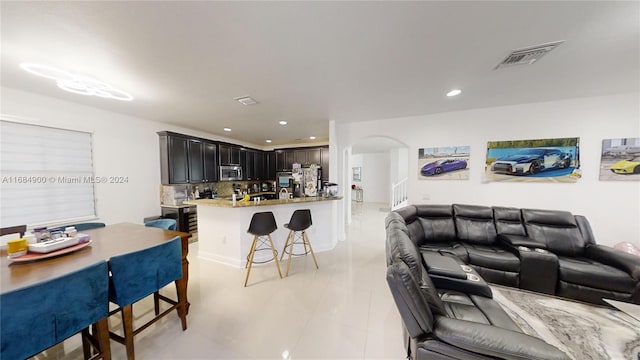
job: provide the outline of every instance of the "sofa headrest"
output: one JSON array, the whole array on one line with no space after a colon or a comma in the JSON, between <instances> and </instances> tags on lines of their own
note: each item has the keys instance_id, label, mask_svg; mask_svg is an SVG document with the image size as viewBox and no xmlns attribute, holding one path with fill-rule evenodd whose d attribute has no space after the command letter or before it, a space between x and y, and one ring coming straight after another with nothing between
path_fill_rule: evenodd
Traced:
<instances>
[{"instance_id":1,"label":"sofa headrest","mask_svg":"<svg viewBox=\"0 0 640 360\"><path fill-rule=\"evenodd\" d=\"M430 334L433 330L433 323L434 319L428 304L419 285L413 276L412 272L404 262L398 261L390 265L387 269L387 282L395 302L404 324L409 334L413 338L417 338L425 334Z\"/></svg>"},{"instance_id":2,"label":"sofa headrest","mask_svg":"<svg viewBox=\"0 0 640 360\"><path fill-rule=\"evenodd\" d=\"M522 214L525 224L534 224L554 226L565 227L577 227L577 225L573 214L567 211L550 210L528 209L522 209Z\"/></svg>"},{"instance_id":3,"label":"sofa headrest","mask_svg":"<svg viewBox=\"0 0 640 360\"><path fill-rule=\"evenodd\" d=\"M461 217L473 219L480 219L493 220L493 212L491 207L485 206L455 204L453 204L453 211L456 218Z\"/></svg>"},{"instance_id":4,"label":"sofa headrest","mask_svg":"<svg viewBox=\"0 0 640 360\"><path fill-rule=\"evenodd\" d=\"M407 224L412 223L416 218L417 217L416 208L414 205L408 205L408 206L398 209L392 212L392 213L396 213L402 217Z\"/></svg>"},{"instance_id":5,"label":"sofa headrest","mask_svg":"<svg viewBox=\"0 0 640 360\"><path fill-rule=\"evenodd\" d=\"M494 215L494 219L497 220L509 221L521 223L522 219L521 216L521 212L519 208L507 207L501 207L495 206L491 209L493 209Z\"/></svg>"},{"instance_id":6,"label":"sofa headrest","mask_svg":"<svg viewBox=\"0 0 640 360\"><path fill-rule=\"evenodd\" d=\"M454 204L453 206L457 236L459 240L475 244L488 245L494 244L497 240L497 235L493 219L493 212L491 207L484 206L466 205Z\"/></svg>"},{"instance_id":7,"label":"sofa headrest","mask_svg":"<svg viewBox=\"0 0 640 360\"><path fill-rule=\"evenodd\" d=\"M523 223L520 209L511 207L493 207L494 218L497 234L512 235L526 236L526 231Z\"/></svg>"},{"instance_id":8,"label":"sofa headrest","mask_svg":"<svg viewBox=\"0 0 640 360\"><path fill-rule=\"evenodd\" d=\"M453 218L453 210L451 205L415 205L417 216L421 218Z\"/></svg>"},{"instance_id":9,"label":"sofa headrest","mask_svg":"<svg viewBox=\"0 0 640 360\"><path fill-rule=\"evenodd\" d=\"M575 256L583 253L586 243L579 229L574 216L570 212L550 210L523 209L522 214L528 237L533 240L539 243L544 244L547 249L559 255Z\"/></svg>"}]
</instances>

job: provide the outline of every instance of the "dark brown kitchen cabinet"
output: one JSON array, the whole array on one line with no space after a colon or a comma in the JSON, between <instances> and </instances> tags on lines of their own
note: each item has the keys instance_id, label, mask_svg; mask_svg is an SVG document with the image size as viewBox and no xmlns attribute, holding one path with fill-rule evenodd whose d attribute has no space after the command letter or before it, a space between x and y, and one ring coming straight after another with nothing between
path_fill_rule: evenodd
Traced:
<instances>
[{"instance_id":1,"label":"dark brown kitchen cabinet","mask_svg":"<svg viewBox=\"0 0 640 360\"><path fill-rule=\"evenodd\" d=\"M254 180L266 180L265 167L265 153L261 151L255 151L253 154L253 170Z\"/></svg>"},{"instance_id":2,"label":"dark brown kitchen cabinet","mask_svg":"<svg viewBox=\"0 0 640 360\"><path fill-rule=\"evenodd\" d=\"M284 169L287 170L291 170L293 166L293 163L295 163L295 151L293 150L286 150L285 153L285 160Z\"/></svg>"},{"instance_id":3,"label":"dark brown kitchen cabinet","mask_svg":"<svg viewBox=\"0 0 640 360\"><path fill-rule=\"evenodd\" d=\"M241 152L241 163L243 170L243 174L244 180L265 180L265 156L263 152L258 150L246 150L242 149Z\"/></svg>"},{"instance_id":4,"label":"dark brown kitchen cabinet","mask_svg":"<svg viewBox=\"0 0 640 360\"><path fill-rule=\"evenodd\" d=\"M276 156L275 163L276 164L275 169L277 171L281 171L289 169L290 170L291 169L290 165L287 169L286 151L284 150L279 150L275 151L275 158Z\"/></svg>"},{"instance_id":5,"label":"dark brown kitchen cabinet","mask_svg":"<svg viewBox=\"0 0 640 360\"><path fill-rule=\"evenodd\" d=\"M183 184L209 182L217 181L217 144L198 138L191 138L185 135L168 132L159 132L161 168L161 180L162 184Z\"/></svg>"},{"instance_id":6,"label":"dark brown kitchen cabinet","mask_svg":"<svg viewBox=\"0 0 640 360\"><path fill-rule=\"evenodd\" d=\"M160 142L161 158L162 163L161 170L162 184L183 184L188 183L189 179L188 146L188 141L186 138L170 136L161 136Z\"/></svg>"},{"instance_id":7,"label":"dark brown kitchen cabinet","mask_svg":"<svg viewBox=\"0 0 640 360\"><path fill-rule=\"evenodd\" d=\"M307 150L307 164L314 164L321 165L321 149L319 148L312 148Z\"/></svg>"},{"instance_id":8,"label":"dark brown kitchen cabinet","mask_svg":"<svg viewBox=\"0 0 640 360\"><path fill-rule=\"evenodd\" d=\"M188 182L191 183L199 183L203 182L204 178L204 145L201 141L195 140L188 140L188 175L189 173Z\"/></svg>"},{"instance_id":9,"label":"dark brown kitchen cabinet","mask_svg":"<svg viewBox=\"0 0 640 360\"><path fill-rule=\"evenodd\" d=\"M294 150L294 163L298 163L303 165L306 164L307 164L307 150L303 149L299 150Z\"/></svg>"},{"instance_id":10,"label":"dark brown kitchen cabinet","mask_svg":"<svg viewBox=\"0 0 640 360\"><path fill-rule=\"evenodd\" d=\"M294 162L302 165L306 165L315 164L320 165L321 161L321 155L320 148L303 148L294 150Z\"/></svg>"},{"instance_id":11,"label":"dark brown kitchen cabinet","mask_svg":"<svg viewBox=\"0 0 640 360\"><path fill-rule=\"evenodd\" d=\"M235 146L228 144L219 144L220 165L241 165L241 149L239 146Z\"/></svg>"},{"instance_id":12,"label":"dark brown kitchen cabinet","mask_svg":"<svg viewBox=\"0 0 640 360\"><path fill-rule=\"evenodd\" d=\"M276 177L276 173L277 169L276 164L276 153L275 151L271 151L266 153L265 160L265 170L266 168L265 174L266 180L274 180Z\"/></svg>"},{"instance_id":13,"label":"dark brown kitchen cabinet","mask_svg":"<svg viewBox=\"0 0 640 360\"><path fill-rule=\"evenodd\" d=\"M204 167L204 182L214 182L218 180L218 167L217 163L218 161L217 150L217 146L215 143L205 142L204 145L204 157L203 161Z\"/></svg>"},{"instance_id":14,"label":"dark brown kitchen cabinet","mask_svg":"<svg viewBox=\"0 0 640 360\"><path fill-rule=\"evenodd\" d=\"M322 180L323 181L329 181L329 157L330 159L329 151L329 147L321 147L320 150L321 154Z\"/></svg>"},{"instance_id":15,"label":"dark brown kitchen cabinet","mask_svg":"<svg viewBox=\"0 0 640 360\"><path fill-rule=\"evenodd\" d=\"M276 171L291 170L293 163L298 163L304 166L307 166L311 164L317 164L323 167L323 173L324 171L324 167L328 167L329 156L327 147L314 147L310 148L299 148L275 150L273 157L275 157L274 162L268 162L269 171L274 172ZM326 148L326 161L323 157L323 152ZM275 162L275 166L271 165Z\"/></svg>"},{"instance_id":16,"label":"dark brown kitchen cabinet","mask_svg":"<svg viewBox=\"0 0 640 360\"><path fill-rule=\"evenodd\" d=\"M253 154L250 150L242 149L240 151L240 163L242 170L243 180L253 180Z\"/></svg>"}]
</instances>

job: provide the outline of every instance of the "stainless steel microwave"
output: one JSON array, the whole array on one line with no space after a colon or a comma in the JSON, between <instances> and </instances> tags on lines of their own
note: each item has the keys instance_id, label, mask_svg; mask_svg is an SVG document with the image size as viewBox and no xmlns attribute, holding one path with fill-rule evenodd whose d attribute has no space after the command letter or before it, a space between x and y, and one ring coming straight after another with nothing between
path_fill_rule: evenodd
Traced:
<instances>
[{"instance_id":1,"label":"stainless steel microwave","mask_svg":"<svg viewBox=\"0 0 640 360\"><path fill-rule=\"evenodd\" d=\"M243 180L242 172L242 168L239 166L220 166L219 169L219 181L224 181Z\"/></svg>"}]
</instances>

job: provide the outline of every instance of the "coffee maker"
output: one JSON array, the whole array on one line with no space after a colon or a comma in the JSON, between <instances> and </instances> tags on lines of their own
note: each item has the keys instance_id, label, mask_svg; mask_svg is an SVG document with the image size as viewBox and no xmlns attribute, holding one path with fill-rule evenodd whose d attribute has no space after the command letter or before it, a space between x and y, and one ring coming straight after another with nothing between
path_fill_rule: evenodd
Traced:
<instances>
[{"instance_id":1,"label":"coffee maker","mask_svg":"<svg viewBox=\"0 0 640 360\"><path fill-rule=\"evenodd\" d=\"M293 194L293 176L291 175L291 171L283 171L276 173L276 193L280 193L280 190L285 189L286 189L289 194Z\"/></svg>"}]
</instances>

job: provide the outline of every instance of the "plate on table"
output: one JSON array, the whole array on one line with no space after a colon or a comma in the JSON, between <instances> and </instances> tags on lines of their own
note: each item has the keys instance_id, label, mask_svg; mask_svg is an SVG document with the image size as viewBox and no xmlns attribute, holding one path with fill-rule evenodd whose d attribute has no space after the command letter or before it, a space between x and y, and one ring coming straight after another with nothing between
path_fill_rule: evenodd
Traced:
<instances>
[{"instance_id":1,"label":"plate on table","mask_svg":"<svg viewBox=\"0 0 640 360\"><path fill-rule=\"evenodd\" d=\"M49 258L73 252L81 249L86 247L90 245L92 241L90 239L89 241L81 243L61 249L47 253L40 253L30 252L25 255L19 257L13 258L7 258L11 262L24 262L40 260Z\"/></svg>"}]
</instances>

